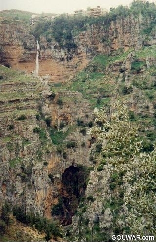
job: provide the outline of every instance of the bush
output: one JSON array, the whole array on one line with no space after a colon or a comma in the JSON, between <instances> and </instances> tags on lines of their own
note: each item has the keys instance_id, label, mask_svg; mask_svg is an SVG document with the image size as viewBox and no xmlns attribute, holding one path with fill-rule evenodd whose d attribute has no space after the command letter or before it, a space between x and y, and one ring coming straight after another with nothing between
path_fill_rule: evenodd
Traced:
<instances>
[{"instance_id":1,"label":"bush","mask_svg":"<svg viewBox=\"0 0 156 242\"><path fill-rule=\"evenodd\" d=\"M102 144L97 144L96 147L96 152L99 153L101 152L102 148Z\"/></svg>"},{"instance_id":2,"label":"bush","mask_svg":"<svg viewBox=\"0 0 156 242\"><path fill-rule=\"evenodd\" d=\"M16 119L19 120L23 120L27 119L26 114L25 116L24 114L20 116Z\"/></svg>"},{"instance_id":3,"label":"bush","mask_svg":"<svg viewBox=\"0 0 156 242\"><path fill-rule=\"evenodd\" d=\"M153 103L153 108L156 109L156 103Z\"/></svg>"},{"instance_id":4,"label":"bush","mask_svg":"<svg viewBox=\"0 0 156 242\"><path fill-rule=\"evenodd\" d=\"M132 62L131 65L131 70L136 73L139 73L145 64L145 62L143 61L136 60Z\"/></svg>"},{"instance_id":5,"label":"bush","mask_svg":"<svg viewBox=\"0 0 156 242\"><path fill-rule=\"evenodd\" d=\"M84 137L86 134L86 128L84 128L80 130L80 133L82 133Z\"/></svg>"},{"instance_id":6,"label":"bush","mask_svg":"<svg viewBox=\"0 0 156 242\"><path fill-rule=\"evenodd\" d=\"M35 127L33 130L34 133L40 133L40 128L39 127Z\"/></svg>"},{"instance_id":7,"label":"bush","mask_svg":"<svg viewBox=\"0 0 156 242\"><path fill-rule=\"evenodd\" d=\"M153 131L150 131L146 132L146 134L147 138L151 141L154 141L156 137L155 133Z\"/></svg>"},{"instance_id":8,"label":"bush","mask_svg":"<svg viewBox=\"0 0 156 242\"><path fill-rule=\"evenodd\" d=\"M98 97L97 100L97 105L100 105L101 103L101 97Z\"/></svg>"},{"instance_id":9,"label":"bush","mask_svg":"<svg viewBox=\"0 0 156 242\"><path fill-rule=\"evenodd\" d=\"M112 182L109 184L110 190L114 190L115 189L117 184L114 182Z\"/></svg>"},{"instance_id":10,"label":"bush","mask_svg":"<svg viewBox=\"0 0 156 242\"><path fill-rule=\"evenodd\" d=\"M22 157L17 157L11 160L9 160L9 162L10 168L14 168L16 165L20 163L22 159L20 158Z\"/></svg>"},{"instance_id":11,"label":"bush","mask_svg":"<svg viewBox=\"0 0 156 242\"><path fill-rule=\"evenodd\" d=\"M38 122L41 118L39 114L36 114L36 120L38 120Z\"/></svg>"},{"instance_id":12,"label":"bush","mask_svg":"<svg viewBox=\"0 0 156 242\"><path fill-rule=\"evenodd\" d=\"M134 113L135 112L130 110L129 113L129 117L130 121L134 121L136 118Z\"/></svg>"},{"instance_id":13,"label":"bush","mask_svg":"<svg viewBox=\"0 0 156 242\"><path fill-rule=\"evenodd\" d=\"M57 145L61 145L59 144L63 143L64 140L68 134L68 130L67 132L59 131L56 130L51 128L50 131L50 136L53 143L53 144Z\"/></svg>"},{"instance_id":14,"label":"bush","mask_svg":"<svg viewBox=\"0 0 156 242\"><path fill-rule=\"evenodd\" d=\"M154 94L153 90L147 90L145 94L146 94L147 97L151 100L153 100L155 97L155 92Z\"/></svg>"},{"instance_id":15,"label":"bush","mask_svg":"<svg viewBox=\"0 0 156 242\"><path fill-rule=\"evenodd\" d=\"M5 222L6 225L8 225L10 220L9 216L10 210L11 212L10 205L7 203L5 203L2 207L1 215L1 219Z\"/></svg>"},{"instance_id":16,"label":"bush","mask_svg":"<svg viewBox=\"0 0 156 242\"><path fill-rule=\"evenodd\" d=\"M59 97L56 103L60 106L64 105L63 104L62 98L61 100Z\"/></svg>"},{"instance_id":17,"label":"bush","mask_svg":"<svg viewBox=\"0 0 156 242\"><path fill-rule=\"evenodd\" d=\"M142 148L141 151L144 152L151 152L155 149L154 148L153 142L147 140L143 140L142 144Z\"/></svg>"},{"instance_id":18,"label":"bush","mask_svg":"<svg viewBox=\"0 0 156 242\"><path fill-rule=\"evenodd\" d=\"M77 121L77 125L80 126L84 127L85 125L83 120L80 120L78 117Z\"/></svg>"},{"instance_id":19,"label":"bush","mask_svg":"<svg viewBox=\"0 0 156 242\"><path fill-rule=\"evenodd\" d=\"M91 196L91 195L87 197L87 200L93 202L95 201L93 200L95 200L93 196Z\"/></svg>"},{"instance_id":20,"label":"bush","mask_svg":"<svg viewBox=\"0 0 156 242\"><path fill-rule=\"evenodd\" d=\"M63 159L67 159L67 153L65 152L63 152Z\"/></svg>"},{"instance_id":21,"label":"bush","mask_svg":"<svg viewBox=\"0 0 156 242\"><path fill-rule=\"evenodd\" d=\"M77 147L77 145L76 141L68 141L67 144L67 148L73 148Z\"/></svg>"},{"instance_id":22,"label":"bush","mask_svg":"<svg viewBox=\"0 0 156 242\"><path fill-rule=\"evenodd\" d=\"M8 68L10 68L12 66L8 63L4 63L4 66Z\"/></svg>"},{"instance_id":23,"label":"bush","mask_svg":"<svg viewBox=\"0 0 156 242\"><path fill-rule=\"evenodd\" d=\"M13 130L14 129L14 125L12 124L8 126L8 130Z\"/></svg>"},{"instance_id":24,"label":"bush","mask_svg":"<svg viewBox=\"0 0 156 242\"><path fill-rule=\"evenodd\" d=\"M52 94L48 96L50 100L54 100L54 99L56 95L53 91Z\"/></svg>"},{"instance_id":25,"label":"bush","mask_svg":"<svg viewBox=\"0 0 156 242\"><path fill-rule=\"evenodd\" d=\"M39 137L42 143L47 141L47 138L45 130L38 127L35 127L33 130L34 133L38 133L39 135Z\"/></svg>"},{"instance_id":26,"label":"bush","mask_svg":"<svg viewBox=\"0 0 156 242\"><path fill-rule=\"evenodd\" d=\"M45 117L45 121L47 125L47 127L50 127L51 125L51 117L47 117L46 119Z\"/></svg>"},{"instance_id":27,"label":"bush","mask_svg":"<svg viewBox=\"0 0 156 242\"><path fill-rule=\"evenodd\" d=\"M51 173L49 174L48 175L48 176L53 184L54 182L54 177Z\"/></svg>"},{"instance_id":28,"label":"bush","mask_svg":"<svg viewBox=\"0 0 156 242\"><path fill-rule=\"evenodd\" d=\"M93 122L91 120L88 124L88 127L91 127L89 128L93 127Z\"/></svg>"},{"instance_id":29,"label":"bush","mask_svg":"<svg viewBox=\"0 0 156 242\"><path fill-rule=\"evenodd\" d=\"M130 87L124 86L122 89L123 96L124 95L126 95L131 93L132 91L133 93L133 87L131 85Z\"/></svg>"},{"instance_id":30,"label":"bush","mask_svg":"<svg viewBox=\"0 0 156 242\"><path fill-rule=\"evenodd\" d=\"M103 164L101 164L97 167L97 171L99 171L99 172L103 170Z\"/></svg>"},{"instance_id":31,"label":"bush","mask_svg":"<svg viewBox=\"0 0 156 242\"><path fill-rule=\"evenodd\" d=\"M81 145L81 147L85 147L86 146L85 142L82 142Z\"/></svg>"},{"instance_id":32,"label":"bush","mask_svg":"<svg viewBox=\"0 0 156 242\"><path fill-rule=\"evenodd\" d=\"M24 182L28 182L29 180L29 179L25 173L20 173L21 181Z\"/></svg>"},{"instance_id":33,"label":"bush","mask_svg":"<svg viewBox=\"0 0 156 242\"><path fill-rule=\"evenodd\" d=\"M63 129L66 125L66 123L62 121L60 123L60 129Z\"/></svg>"},{"instance_id":34,"label":"bush","mask_svg":"<svg viewBox=\"0 0 156 242\"><path fill-rule=\"evenodd\" d=\"M63 202L62 199L59 199L59 200L58 204L54 205L52 208L52 213L51 211L52 215L53 216L59 216L59 215L63 216L64 214L63 206Z\"/></svg>"},{"instance_id":35,"label":"bush","mask_svg":"<svg viewBox=\"0 0 156 242\"><path fill-rule=\"evenodd\" d=\"M4 221L0 220L0 235L3 236L5 234L6 230L6 225Z\"/></svg>"},{"instance_id":36,"label":"bush","mask_svg":"<svg viewBox=\"0 0 156 242\"><path fill-rule=\"evenodd\" d=\"M25 207L14 207L13 210L13 214L16 218L18 220L23 223L27 224L26 215L24 208Z\"/></svg>"},{"instance_id":37,"label":"bush","mask_svg":"<svg viewBox=\"0 0 156 242\"><path fill-rule=\"evenodd\" d=\"M31 226L36 228L37 230L41 232L45 232L47 240L51 239L53 236L56 237L61 236L61 234L59 226L55 223L51 221L46 219L47 218L42 217L37 214L31 213L26 214L26 213L23 207L14 207L13 210L13 214L16 218L18 220L23 223Z\"/></svg>"}]
</instances>

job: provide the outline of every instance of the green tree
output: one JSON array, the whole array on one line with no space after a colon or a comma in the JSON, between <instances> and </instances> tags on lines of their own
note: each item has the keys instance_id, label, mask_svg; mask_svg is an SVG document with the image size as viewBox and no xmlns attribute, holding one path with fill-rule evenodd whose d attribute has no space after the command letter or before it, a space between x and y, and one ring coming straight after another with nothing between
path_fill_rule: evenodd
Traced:
<instances>
[{"instance_id":1,"label":"green tree","mask_svg":"<svg viewBox=\"0 0 156 242\"><path fill-rule=\"evenodd\" d=\"M119 102L115 102L111 107L110 110L110 114L109 114L104 110L100 109L102 110L95 109L95 114L96 118L95 121L96 125L90 130L91 135L97 139L97 142L102 143L102 150L103 156L108 157L112 157L116 156L117 158L120 157L124 158L125 160L129 160L129 158L134 157L139 151L141 147L141 141L139 140L138 127L133 123L129 121L129 113L127 107Z\"/></svg>"},{"instance_id":2,"label":"green tree","mask_svg":"<svg viewBox=\"0 0 156 242\"><path fill-rule=\"evenodd\" d=\"M96 109L95 114L96 118L94 127L90 129L90 134L95 137L97 142L102 144L101 152L99 156L99 163L106 162L111 166L110 175L110 190L113 203L110 204L113 213L115 214L113 220L113 230L120 231L122 230L122 233L126 233L128 227L130 234L150 235L149 234L156 236L156 226L155 219L156 209L155 205L156 197L156 152L155 148L151 153L142 152L142 142L139 137L139 129L135 123L129 121L128 108L122 102L116 102L111 105L110 112L107 112L103 109L100 110ZM127 212L123 215L122 211L123 207L127 207ZM120 226L118 222L119 220L123 221L125 226Z\"/></svg>"},{"instance_id":3,"label":"green tree","mask_svg":"<svg viewBox=\"0 0 156 242\"><path fill-rule=\"evenodd\" d=\"M9 216L11 211L10 207L8 203L5 203L2 207L1 215L1 219L5 222L6 225L9 225L10 217L11 216Z\"/></svg>"}]
</instances>

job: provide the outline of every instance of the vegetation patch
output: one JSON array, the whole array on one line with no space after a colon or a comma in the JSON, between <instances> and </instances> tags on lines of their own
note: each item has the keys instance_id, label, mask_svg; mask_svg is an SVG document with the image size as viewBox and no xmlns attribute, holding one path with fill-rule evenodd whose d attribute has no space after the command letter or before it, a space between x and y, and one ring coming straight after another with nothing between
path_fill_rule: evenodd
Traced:
<instances>
[{"instance_id":1,"label":"vegetation patch","mask_svg":"<svg viewBox=\"0 0 156 242\"><path fill-rule=\"evenodd\" d=\"M134 73L139 73L142 69L145 65L146 67L146 65L145 61L137 60L136 60L132 62L131 65L131 71Z\"/></svg>"},{"instance_id":2,"label":"vegetation patch","mask_svg":"<svg viewBox=\"0 0 156 242\"><path fill-rule=\"evenodd\" d=\"M41 232L45 232L46 236L45 237L46 241L48 241L52 238L62 237L61 230L57 223L51 220L49 220L44 217L42 217L37 214L36 215L32 212L28 213L26 213L23 207L17 207L17 206L13 208L13 214L16 218L16 219L25 224L33 227L34 226L37 230Z\"/></svg>"},{"instance_id":3,"label":"vegetation patch","mask_svg":"<svg viewBox=\"0 0 156 242\"><path fill-rule=\"evenodd\" d=\"M51 129L50 132L50 136L53 143L53 144L58 145L59 145L64 141L68 134L68 130L67 132L59 131L55 129Z\"/></svg>"},{"instance_id":4,"label":"vegetation patch","mask_svg":"<svg viewBox=\"0 0 156 242\"><path fill-rule=\"evenodd\" d=\"M17 118L17 120L22 121L27 119L26 115L23 114Z\"/></svg>"},{"instance_id":5,"label":"vegetation patch","mask_svg":"<svg viewBox=\"0 0 156 242\"><path fill-rule=\"evenodd\" d=\"M9 162L11 168L15 168L20 162L21 164L22 158L20 157L16 157L18 158L11 159Z\"/></svg>"},{"instance_id":6,"label":"vegetation patch","mask_svg":"<svg viewBox=\"0 0 156 242\"><path fill-rule=\"evenodd\" d=\"M33 132L39 134L39 137L41 141L43 144L47 142L47 137L46 132L43 128L37 127L36 126L33 130Z\"/></svg>"}]
</instances>

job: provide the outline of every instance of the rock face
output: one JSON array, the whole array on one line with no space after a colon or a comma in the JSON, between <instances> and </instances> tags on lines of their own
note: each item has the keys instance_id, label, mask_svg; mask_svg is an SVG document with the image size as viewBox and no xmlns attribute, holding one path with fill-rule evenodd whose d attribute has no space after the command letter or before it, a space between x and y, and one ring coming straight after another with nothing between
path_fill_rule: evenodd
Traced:
<instances>
[{"instance_id":1,"label":"rock face","mask_svg":"<svg viewBox=\"0 0 156 242\"><path fill-rule=\"evenodd\" d=\"M87 120L86 115L89 115L90 109L87 102L82 105L82 100L75 105L70 96L73 96L76 101L83 97L78 93L58 93L54 100L50 100L51 93L48 88L46 92L46 83L33 77L19 73L5 67L1 67L1 74L3 79L0 84L1 92L0 103L1 101L1 115L0 119L1 127L0 131L1 137L1 153L0 157L1 169L1 191L0 195L1 205L5 200L10 202L14 206L24 206L25 210L34 212L47 217L51 217L51 208L53 204L57 204L58 199L65 190L62 187L65 181L62 175L66 169L72 165L74 167L78 165L88 164L89 152L87 140L90 139L88 135L84 136L78 129L72 129L68 131L77 121L78 117L83 119L89 122L90 118ZM66 138L64 146L56 149L50 138L50 129L56 130L54 131L59 134L59 129L61 133L69 132L70 135ZM69 96L69 98L60 106L57 101L59 97L63 98ZM46 120L47 115L52 118L51 128ZM64 130L59 126L64 123ZM57 135L53 132L52 136ZM72 111L74 108L75 112ZM82 148L82 143L84 144Z\"/></svg>"},{"instance_id":2,"label":"rock face","mask_svg":"<svg viewBox=\"0 0 156 242\"><path fill-rule=\"evenodd\" d=\"M9 23L4 22L3 20L0 24L0 28L1 32L0 36L1 48L1 52L0 63L6 66L10 66L15 69L24 71L27 73L34 73L35 69L35 64L37 48L35 37L31 33L31 25L25 25L18 21L14 21ZM72 61L69 61L70 57L66 54L66 50L61 49L54 43L48 44L47 40L42 36L39 43L40 44L39 67L39 75L44 77L49 80L55 82L62 82L66 81L72 77L76 73L81 70L87 65L88 61L84 53L79 53L76 55L72 56Z\"/></svg>"},{"instance_id":3,"label":"rock face","mask_svg":"<svg viewBox=\"0 0 156 242\"><path fill-rule=\"evenodd\" d=\"M138 49L145 45L149 45L154 44L155 38L145 38L141 33L145 25L149 26L151 19L143 19L141 15L138 17L134 17L134 15L129 15L128 17L116 19L115 21L111 21L110 24L100 23L102 24L94 24L87 27L86 31L81 32L75 37L74 41L77 46L76 50L69 53L67 49L60 47L53 39L50 43L44 36L40 36L39 45L40 45L39 64L39 75L44 77L53 82L64 82L71 78L88 64L88 60L99 53L108 55L114 52L122 49L122 50L126 51L130 49ZM35 38L32 33L32 26L29 24L25 24L15 20L8 23L5 20L0 22L1 35L0 33L1 51L0 63L31 73L35 72L35 63L37 47Z\"/></svg>"},{"instance_id":4,"label":"rock face","mask_svg":"<svg viewBox=\"0 0 156 242\"><path fill-rule=\"evenodd\" d=\"M1 201L7 200L11 202L13 205L20 204L29 210L34 209L40 213L44 213L42 207L45 207L46 199L50 187L50 183L47 172L48 173L43 164L39 162L42 156L44 161L49 160L51 156L48 152L48 145L49 141L46 132L44 123L40 121L41 127L35 118L38 112L38 106L39 94L42 88L40 81L35 79L31 79L28 75L27 77L21 74L17 75L11 69L8 75L6 68L1 68L1 73L4 79L1 85L1 158L0 156L1 164ZM40 139L38 133L34 133L33 131L37 126L39 132L42 130L44 138ZM41 143L43 144L44 140L45 146L41 152ZM13 77L13 73L15 74L15 78ZM7 77L11 74L11 78Z\"/></svg>"},{"instance_id":5,"label":"rock face","mask_svg":"<svg viewBox=\"0 0 156 242\"><path fill-rule=\"evenodd\" d=\"M88 47L88 52L89 50L95 53L101 53L109 55L111 53L117 50L122 49L125 51L129 50L130 48L134 48L136 49L141 48L143 43L143 39L141 35L140 34L142 22L142 18L136 18L132 15L125 18L118 19L115 21L111 21L110 25L107 26L103 23L100 25L95 24L91 26L88 30L83 32L76 38L77 42L81 48L86 48L87 45Z\"/></svg>"},{"instance_id":6,"label":"rock face","mask_svg":"<svg viewBox=\"0 0 156 242\"><path fill-rule=\"evenodd\" d=\"M36 49L35 40L34 36L30 35L29 30L30 32L30 27L25 25L18 21L15 21L9 24L4 22L0 22L1 35L0 33L1 49L1 53L2 51L1 58L1 63L7 65L12 66L13 68L25 70L29 72L33 71L35 67L35 63L34 61L36 54Z\"/></svg>"}]
</instances>

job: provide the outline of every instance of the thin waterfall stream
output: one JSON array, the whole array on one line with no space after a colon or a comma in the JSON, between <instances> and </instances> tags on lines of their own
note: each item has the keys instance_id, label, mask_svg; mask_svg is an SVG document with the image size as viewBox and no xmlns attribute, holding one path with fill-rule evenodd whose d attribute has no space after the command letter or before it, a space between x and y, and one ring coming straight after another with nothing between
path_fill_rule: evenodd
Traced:
<instances>
[{"instance_id":1,"label":"thin waterfall stream","mask_svg":"<svg viewBox=\"0 0 156 242\"><path fill-rule=\"evenodd\" d=\"M38 76L39 70L39 56L40 48L38 40L37 41L37 48L36 59L35 72L35 76Z\"/></svg>"}]
</instances>

